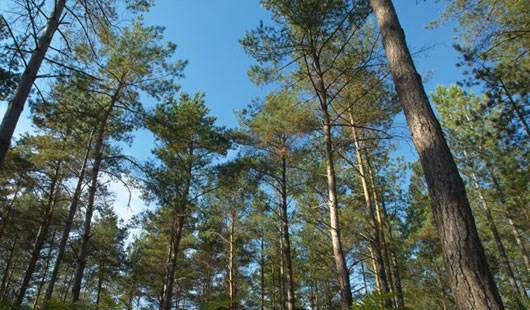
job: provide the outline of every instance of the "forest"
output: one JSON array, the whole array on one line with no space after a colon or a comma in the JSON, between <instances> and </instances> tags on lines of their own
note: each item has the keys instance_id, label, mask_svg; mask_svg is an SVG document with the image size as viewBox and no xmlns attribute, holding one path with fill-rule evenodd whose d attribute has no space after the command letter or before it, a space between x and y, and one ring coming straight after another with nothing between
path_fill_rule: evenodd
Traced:
<instances>
[{"instance_id":1,"label":"forest","mask_svg":"<svg viewBox=\"0 0 530 310\"><path fill-rule=\"evenodd\" d=\"M529 0L441 0L444 9L426 27L433 29L449 24L454 26L452 46L460 61L443 65L461 68L465 74L428 92L425 86L428 76L416 68L415 59L423 51L410 47L392 0L254 0L271 19L255 22L236 43L251 61L246 79L264 91L235 111L236 127L219 123L204 91L189 92L182 87L189 64L176 43L166 39L168 25L153 25L144 18L161 0L2 0L0 7L0 105L5 112L0 125L0 309L19 310L170 310L174 309L225 310L406 310L530 310L530 36ZM146 206L125 221L113 190L116 184L139 196ZM125 150L138 140L150 155L146 161ZM414 158L402 155L403 139L416 151ZM15 131L27 117L32 130Z\"/></svg>"}]
</instances>

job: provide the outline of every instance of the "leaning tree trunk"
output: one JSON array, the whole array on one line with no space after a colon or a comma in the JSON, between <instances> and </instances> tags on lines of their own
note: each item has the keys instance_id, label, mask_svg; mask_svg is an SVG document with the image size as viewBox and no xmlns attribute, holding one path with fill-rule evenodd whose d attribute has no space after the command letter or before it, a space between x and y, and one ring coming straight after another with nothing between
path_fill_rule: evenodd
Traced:
<instances>
[{"instance_id":1,"label":"leaning tree trunk","mask_svg":"<svg viewBox=\"0 0 530 310\"><path fill-rule=\"evenodd\" d=\"M385 264L389 267L388 262L385 263L383 249L384 251L384 231L382 230L379 212L377 214L379 220L376 220L368 186L367 175L365 171L364 162L358 135L353 116L352 108L348 108L348 112L350 117L350 123L352 131L352 135L357 157L359 173L361 177L361 181L366 205L370 220L374 229L374 251L376 267L376 272L380 282L382 292L386 294L390 293L390 288L388 276L390 275L386 271ZM389 307L393 306L389 298L384 298L385 306Z\"/></svg>"},{"instance_id":2,"label":"leaning tree trunk","mask_svg":"<svg viewBox=\"0 0 530 310\"><path fill-rule=\"evenodd\" d=\"M384 235L384 230L383 225L387 229L389 240L388 244L384 241L384 245L387 257L389 271L392 275L392 285L394 289L397 307L404 308L405 306L403 291L401 282L401 278L397 261L397 256L394 247L394 243L391 226L388 220L385 203L384 200L380 200L375 183L375 179L370 160L368 154L366 159L368 171L368 175L373 193L374 201L380 222L382 233Z\"/></svg>"},{"instance_id":3,"label":"leaning tree trunk","mask_svg":"<svg viewBox=\"0 0 530 310\"><path fill-rule=\"evenodd\" d=\"M35 48L18 84L13 97L9 103L0 126L0 170L2 168L12 137L18 121L37 75L52 40L53 36L59 25L65 5L66 0L57 0L53 11L47 21L46 26Z\"/></svg>"},{"instance_id":4,"label":"leaning tree trunk","mask_svg":"<svg viewBox=\"0 0 530 310\"><path fill-rule=\"evenodd\" d=\"M61 162L58 162L54 173L53 179L51 181L48 199L45 209L43 221L38 233L33 251L21 285L15 303L16 306L20 306L23 301L31 280L33 273L37 267L37 263L41 255L40 254L46 240L54 211L55 204L57 200L57 196L60 179Z\"/></svg>"},{"instance_id":5,"label":"leaning tree trunk","mask_svg":"<svg viewBox=\"0 0 530 310\"><path fill-rule=\"evenodd\" d=\"M493 169L489 163L487 163L486 166L490 175L495 189L499 197L500 202L504 209L509 225L511 229L519 250L524 261L527 269L528 273L530 273L530 261L529 256L520 234L516 226L509 206L502 188L498 181Z\"/></svg>"},{"instance_id":6,"label":"leaning tree trunk","mask_svg":"<svg viewBox=\"0 0 530 310\"><path fill-rule=\"evenodd\" d=\"M76 303L80 297L81 286L87 259L88 251L88 245L91 234L91 224L94 208L95 197L97 189L98 177L103 157L103 153L104 139L108 120L120 95L123 84L121 80L120 83L103 115L98 128L94 151L94 162L91 170L89 190L85 216L85 220L83 226L83 231L77 265L72 290L72 303ZM121 76L125 78L125 73Z\"/></svg>"},{"instance_id":7,"label":"leaning tree trunk","mask_svg":"<svg viewBox=\"0 0 530 310\"><path fill-rule=\"evenodd\" d=\"M54 287L66 248L67 243L69 236L73 223L74 218L80 198L82 190L82 187L86 170L86 166L89 158L92 141L92 138L94 131L92 131L89 138L82 164L80 168L78 180L72 199L67 217L60 242L51 276L46 290L45 296L45 300L50 300L53 293Z\"/></svg>"},{"instance_id":8,"label":"leaning tree trunk","mask_svg":"<svg viewBox=\"0 0 530 310\"><path fill-rule=\"evenodd\" d=\"M451 153L444 138L441 127L431 108L420 77L416 70L406 43L405 37L391 0L369 0L377 20L394 83L410 129L412 138L420 158L428 186L435 220L440 237L444 260L448 271L450 283L458 310L500 310L504 307L491 273L480 241L464 186Z\"/></svg>"},{"instance_id":9,"label":"leaning tree trunk","mask_svg":"<svg viewBox=\"0 0 530 310\"><path fill-rule=\"evenodd\" d=\"M501 238L494 220L488 203L485 197L482 189L480 185L478 177L474 169L471 168L472 179L474 186L478 193L480 199L482 203L482 209L485 214L496 244L501 260L504 265L508 279L514 291L521 295L521 293L511 266L509 259L507 255ZM467 160L469 160L469 155L464 149L464 154Z\"/></svg>"}]
</instances>

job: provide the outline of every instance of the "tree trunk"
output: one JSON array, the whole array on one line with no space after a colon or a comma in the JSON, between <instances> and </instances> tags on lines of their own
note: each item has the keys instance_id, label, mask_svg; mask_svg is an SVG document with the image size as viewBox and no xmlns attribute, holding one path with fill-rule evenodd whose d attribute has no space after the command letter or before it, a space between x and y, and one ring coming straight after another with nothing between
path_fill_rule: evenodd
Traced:
<instances>
[{"instance_id":1,"label":"tree trunk","mask_svg":"<svg viewBox=\"0 0 530 310\"><path fill-rule=\"evenodd\" d=\"M53 37L59 25L65 5L66 0L56 0L54 9L47 21L46 26L39 40L23 73L12 98L9 103L0 126L0 169L2 169L7 152L16 126L39 70L47 52Z\"/></svg>"},{"instance_id":2,"label":"tree trunk","mask_svg":"<svg viewBox=\"0 0 530 310\"><path fill-rule=\"evenodd\" d=\"M374 229L374 237L373 244L376 266L375 272L377 273L380 284L380 288L384 294L390 293L390 288L386 270L385 269L385 264L382 249L384 246L384 233L381 228L381 222L379 212L377 214L378 220L376 220L368 186L367 178L367 174L365 173L364 162L358 135L353 117L353 113L350 107L348 111L349 113L352 131L353 140L355 146L362 186L368 213ZM390 298L385 298L384 301L386 307L392 307L392 302Z\"/></svg>"},{"instance_id":3,"label":"tree trunk","mask_svg":"<svg viewBox=\"0 0 530 310\"><path fill-rule=\"evenodd\" d=\"M499 183L493 169L489 163L487 163L486 166L490 175L493 184L496 191L499 196L499 199L504 209L510 227L513 235L516 241L516 243L525 263L528 272L530 275L530 260L524 244L522 240L521 236L513 220L513 217L505 197L504 192Z\"/></svg>"},{"instance_id":4,"label":"tree trunk","mask_svg":"<svg viewBox=\"0 0 530 310\"><path fill-rule=\"evenodd\" d=\"M24 299L27 290L41 254L42 249L46 240L54 211L55 206L58 197L60 178L61 162L59 161L56 166L53 178L50 184L50 188L48 198L44 212L43 222L40 227L27 269L26 270L25 275L15 302L15 306L20 306Z\"/></svg>"},{"instance_id":5,"label":"tree trunk","mask_svg":"<svg viewBox=\"0 0 530 310\"><path fill-rule=\"evenodd\" d=\"M229 248L229 263L228 270L229 274L228 278L229 282L229 292L230 310L235 310L236 297L235 294L234 262L235 242L234 234L235 232L235 212L234 209L231 213L230 225Z\"/></svg>"},{"instance_id":6,"label":"tree trunk","mask_svg":"<svg viewBox=\"0 0 530 310\"><path fill-rule=\"evenodd\" d=\"M339 210L336 191L336 177L333 159L333 155L331 129L331 123L328 111L326 95L322 93L323 99L321 99L321 109L324 122L323 129L325 141L326 167L327 171L328 193L328 204L330 215L330 231L334 258L336 265L341 293L341 303L343 308L350 308L352 303L352 297L349 273L346 262L342 246L339 221ZM323 89L323 82L321 82L321 86Z\"/></svg>"},{"instance_id":7,"label":"tree trunk","mask_svg":"<svg viewBox=\"0 0 530 310\"><path fill-rule=\"evenodd\" d=\"M94 162L91 171L90 180L90 184L87 203L81 243L72 291L72 303L76 303L80 297L81 286L88 253L88 243L91 236L91 223L94 210L94 204L98 181L98 176L103 157L103 150L106 128L108 120L120 95L122 87L124 86L122 81L120 80L119 85L112 97L108 107L105 110L98 128L94 151ZM122 80L125 76L125 72L122 77Z\"/></svg>"},{"instance_id":8,"label":"tree trunk","mask_svg":"<svg viewBox=\"0 0 530 310\"><path fill-rule=\"evenodd\" d=\"M0 241L2 240L5 228L7 225L7 223L11 214L11 211L17 197L20 187L21 186L17 185L14 192L13 197L9 204L6 207L6 208L3 215L2 213L2 220L0 228Z\"/></svg>"},{"instance_id":9,"label":"tree trunk","mask_svg":"<svg viewBox=\"0 0 530 310\"><path fill-rule=\"evenodd\" d=\"M162 308L164 310L171 310L173 297L173 290L175 281L175 277L177 265L177 261L180 247L180 242L182 238L182 232L186 216L182 215L176 214L173 222L173 226L172 231L174 232L174 236L172 236L172 243L170 251L168 271L167 272L167 280L166 284L164 288Z\"/></svg>"},{"instance_id":10,"label":"tree trunk","mask_svg":"<svg viewBox=\"0 0 530 310\"><path fill-rule=\"evenodd\" d=\"M447 302L447 295L445 291L445 287L443 282L442 280L442 276L441 272L438 267L436 263L437 262L434 262L435 266L435 271L437 275L437 280L440 287L440 298L442 302L442 304L443 310L447 310L448 309Z\"/></svg>"},{"instance_id":11,"label":"tree trunk","mask_svg":"<svg viewBox=\"0 0 530 310\"><path fill-rule=\"evenodd\" d=\"M286 310L286 302L287 300L286 296L285 273L284 248L283 231L283 227L280 222L278 229L280 233L280 237L279 240L280 244L279 248L280 250L280 272L279 276L280 282L279 280L280 290L280 310ZM282 217L280 212L279 216Z\"/></svg>"},{"instance_id":12,"label":"tree trunk","mask_svg":"<svg viewBox=\"0 0 530 310\"><path fill-rule=\"evenodd\" d=\"M52 254L54 245L55 235L55 231L52 235L49 250L47 255L45 264L44 269L42 273L41 281L40 281L34 303L32 309L35 310L38 304L41 295L42 289L44 285L49 268L49 265L52 258Z\"/></svg>"},{"instance_id":13,"label":"tree trunk","mask_svg":"<svg viewBox=\"0 0 530 310\"><path fill-rule=\"evenodd\" d=\"M474 169L472 167L471 171L473 183L479 195L479 197L482 203L482 209L485 214L496 244L501 260L504 265L510 284L514 290L517 294L522 295L518 285L509 260L507 255L503 244L492 215L487 201L480 186L479 180L477 175ZM467 160L470 160L467 151L464 150L464 154Z\"/></svg>"},{"instance_id":14,"label":"tree trunk","mask_svg":"<svg viewBox=\"0 0 530 310\"><path fill-rule=\"evenodd\" d=\"M104 267L100 261L100 263L98 275L98 279L96 303L96 310L98 310L100 302L101 295L103 284L103 267Z\"/></svg>"},{"instance_id":15,"label":"tree trunk","mask_svg":"<svg viewBox=\"0 0 530 310\"><path fill-rule=\"evenodd\" d=\"M276 309L275 304L276 304L275 285L275 265L273 261L271 264L271 309L274 310Z\"/></svg>"},{"instance_id":16,"label":"tree trunk","mask_svg":"<svg viewBox=\"0 0 530 310\"><path fill-rule=\"evenodd\" d=\"M265 270L264 249L264 228L263 226L261 231L260 246L260 310L264 310L265 300L265 273L264 275Z\"/></svg>"},{"instance_id":17,"label":"tree trunk","mask_svg":"<svg viewBox=\"0 0 530 310\"><path fill-rule=\"evenodd\" d=\"M50 300L53 293L54 287L66 248L67 243L75 215L82 191L82 187L86 170L86 166L89 158L92 141L92 138L94 131L92 131L89 137L88 142L82 164L80 168L78 180L69 210L60 242L51 276L45 294L45 300Z\"/></svg>"},{"instance_id":18,"label":"tree trunk","mask_svg":"<svg viewBox=\"0 0 530 310\"><path fill-rule=\"evenodd\" d=\"M175 210L176 213L173 223L172 232L171 240L173 241L170 247L170 262L166 276L167 280L164 286L162 297L161 310L171 310L172 305L173 293L172 294L175 279L175 275L179 250L183 227L186 217L189 192L191 186L192 176L192 166L188 164L187 170L186 181L182 197L176 202L180 209L176 207ZM189 150L189 155L192 156L194 150L192 146ZM176 214L180 211L183 214Z\"/></svg>"},{"instance_id":19,"label":"tree trunk","mask_svg":"<svg viewBox=\"0 0 530 310\"><path fill-rule=\"evenodd\" d=\"M386 209L384 201L380 201L375 183L374 173L370 161L370 156L367 156L367 160L368 174L378 215L381 227L381 232L384 236L384 230L383 226L387 228L389 239L388 245L385 240L383 240L388 262L389 273L393 276L391 280L395 295L397 307L405 308L404 296L401 283L401 279L397 260L397 256L394 249L394 244L391 226L388 220Z\"/></svg>"},{"instance_id":20,"label":"tree trunk","mask_svg":"<svg viewBox=\"0 0 530 310\"><path fill-rule=\"evenodd\" d=\"M282 222L285 260L287 289L287 304L288 310L295 310L295 299L293 283L293 274L291 253L290 240L287 208L288 210L287 201L287 167L285 155L282 156L281 189L281 195L282 199L281 203L282 213Z\"/></svg>"},{"instance_id":21,"label":"tree trunk","mask_svg":"<svg viewBox=\"0 0 530 310\"><path fill-rule=\"evenodd\" d=\"M401 27L391 0L368 0L376 17L392 75L411 133L412 139L420 158L428 186L433 209L433 213L440 237L444 260L448 271L450 285L454 294L458 310L500 310L504 307L491 273L480 241L466 194L465 187L444 137L440 125L433 112L422 84L421 77L417 72L406 44L404 32Z\"/></svg>"},{"instance_id":22,"label":"tree trunk","mask_svg":"<svg viewBox=\"0 0 530 310\"><path fill-rule=\"evenodd\" d=\"M9 256L7 260L1 282L0 287L0 300L4 301L4 297L6 293L8 280L11 269L11 265L12 265L15 252L15 249L18 242L18 238L14 238L12 245L9 251Z\"/></svg>"}]
</instances>

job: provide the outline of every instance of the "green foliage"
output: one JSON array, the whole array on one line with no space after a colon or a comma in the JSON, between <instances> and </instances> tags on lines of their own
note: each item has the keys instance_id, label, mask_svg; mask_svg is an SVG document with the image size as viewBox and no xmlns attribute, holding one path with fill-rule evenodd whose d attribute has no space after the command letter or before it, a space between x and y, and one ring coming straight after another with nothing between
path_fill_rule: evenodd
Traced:
<instances>
[{"instance_id":1,"label":"green foliage","mask_svg":"<svg viewBox=\"0 0 530 310\"><path fill-rule=\"evenodd\" d=\"M364 296L361 300L356 302L352 305L351 310L375 310L388 309L383 307L384 301L386 299L393 298L394 295L390 293L382 293L375 291ZM403 307L400 307L391 309L398 310L412 310L411 308Z\"/></svg>"},{"instance_id":2,"label":"green foliage","mask_svg":"<svg viewBox=\"0 0 530 310\"><path fill-rule=\"evenodd\" d=\"M226 310L230 309L231 302L228 300L224 301L210 303L208 304L200 305L199 309L202 310Z\"/></svg>"}]
</instances>

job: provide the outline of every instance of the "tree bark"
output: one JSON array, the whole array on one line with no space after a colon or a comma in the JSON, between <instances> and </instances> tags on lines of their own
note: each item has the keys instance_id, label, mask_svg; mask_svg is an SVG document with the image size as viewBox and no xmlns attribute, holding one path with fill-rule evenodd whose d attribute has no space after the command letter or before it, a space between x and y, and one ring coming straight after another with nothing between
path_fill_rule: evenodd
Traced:
<instances>
[{"instance_id":1,"label":"tree bark","mask_svg":"<svg viewBox=\"0 0 530 310\"><path fill-rule=\"evenodd\" d=\"M391 0L369 0L377 20L395 86L409 126L414 144L419 155L428 186L433 209L433 213L440 237L444 259L449 276L449 281L455 298L457 310L500 310L504 307L491 273L477 231L467 197L464 184L460 176L453 158L443 135L441 127L431 108L420 77L414 65L406 43L405 37Z\"/></svg>"},{"instance_id":2,"label":"tree bark","mask_svg":"<svg viewBox=\"0 0 530 310\"><path fill-rule=\"evenodd\" d=\"M173 290L175 281L175 277L177 265L177 261L180 247L180 242L182 238L182 232L185 220L185 215L180 215L176 214L172 225L173 225L172 231L174 234L171 239L172 241L169 257L169 264L167 274L167 280L164 289L162 301L162 310L171 310L173 297Z\"/></svg>"},{"instance_id":3,"label":"tree bark","mask_svg":"<svg viewBox=\"0 0 530 310\"><path fill-rule=\"evenodd\" d=\"M290 239L289 230L288 220L287 191L287 165L285 155L282 155L281 182L281 195L282 199L281 203L282 213L282 224L283 232L284 248L286 273L287 295L287 304L288 310L295 310L295 299L293 281L293 271L291 253Z\"/></svg>"},{"instance_id":4,"label":"tree bark","mask_svg":"<svg viewBox=\"0 0 530 310\"><path fill-rule=\"evenodd\" d=\"M94 210L94 205L98 182L98 177L103 157L103 150L105 134L108 120L121 93L121 90L124 85L122 81L126 74L125 72L122 76L117 89L111 98L109 105L105 110L98 128L94 151L94 162L91 171L90 180L90 184L87 203L80 250L72 289L72 303L76 303L80 297L81 286L88 253L88 245L91 234L91 223Z\"/></svg>"},{"instance_id":5,"label":"tree bark","mask_svg":"<svg viewBox=\"0 0 530 310\"><path fill-rule=\"evenodd\" d=\"M234 260L235 244L235 220L236 214L235 210L231 211L230 225L229 248L229 263L228 270L229 274L228 278L229 282L229 293L230 307L229 305L230 310L234 310L236 309L235 305L236 301L235 290Z\"/></svg>"},{"instance_id":6,"label":"tree bark","mask_svg":"<svg viewBox=\"0 0 530 310\"><path fill-rule=\"evenodd\" d=\"M172 243L170 246L170 253L169 257L171 262L168 267L166 284L165 282L162 297L161 310L171 310L172 305L174 281L175 281L175 274L177 265L177 261L182 233L183 226L186 218L188 200L192 179L192 165L190 164L187 169L186 181L182 197L176 203L180 208L175 209L176 214L173 223L172 234L176 234L171 236ZM192 156L194 150L192 146L187 153ZM178 214L179 211L183 214Z\"/></svg>"},{"instance_id":7,"label":"tree bark","mask_svg":"<svg viewBox=\"0 0 530 310\"><path fill-rule=\"evenodd\" d=\"M88 143L83 160L79 173L79 177L76 186L65 224L60 242L51 276L46 290L45 296L45 300L50 300L53 293L54 287L66 248L67 243L72 226L75 215L82 191L82 187L86 170L86 166L89 158L92 141L92 138L94 131L92 131L89 137Z\"/></svg>"},{"instance_id":8,"label":"tree bark","mask_svg":"<svg viewBox=\"0 0 530 310\"><path fill-rule=\"evenodd\" d=\"M345 256L343 251L340 231L339 216L339 210L337 198L336 181L336 176L333 159L333 155L331 129L331 123L328 111L326 94L321 92L320 96L324 97L321 101L321 108L322 116L324 121L323 128L325 143L326 164L328 188L328 204L330 215L330 231L334 258L336 265L341 293L341 303L343 308L350 308L352 304L352 297L349 273L346 263ZM322 89L324 89L323 81L321 84Z\"/></svg>"},{"instance_id":9,"label":"tree bark","mask_svg":"<svg viewBox=\"0 0 530 310\"><path fill-rule=\"evenodd\" d=\"M15 129L23 109L39 70L47 52L53 37L59 25L66 2L66 0L56 0L54 9L49 18L42 34L38 41L37 45L33 51L28 64L23 73L12 98L9 103L0 126L0 169L3 169L4 161Z\"/></svg>"},{"instance_id":10,"label":"tree bark","mask_svg":"<svg viewBox=\"0 0 530 310\"><path fill-rule=\"evenodd\" d=\"M59 161L56 166L55 172L50 184L50 188L47 202L45 207L43 221L39 229L33 251L21 285L15 303L16 306L20 306L24 299L27 289L29 286L33 273L36 269L37 263L41 255L41 251L48 236L48 233L54 211L55 204L57 200L57 196L59 189L61 164L63 164Z\"/></svg>"}]
</instances>

